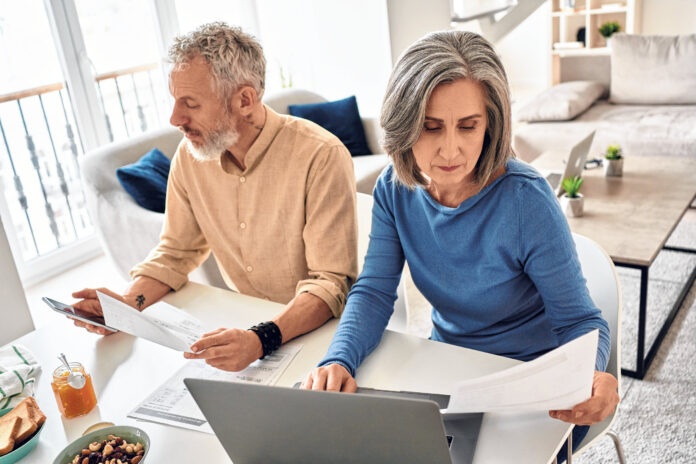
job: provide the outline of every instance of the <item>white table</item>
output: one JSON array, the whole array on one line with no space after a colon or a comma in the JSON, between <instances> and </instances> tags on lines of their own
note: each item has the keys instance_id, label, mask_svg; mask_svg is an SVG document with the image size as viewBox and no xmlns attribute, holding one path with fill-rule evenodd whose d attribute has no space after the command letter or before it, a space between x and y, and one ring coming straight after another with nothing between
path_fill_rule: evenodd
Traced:
<instances>
[{"instance_id":1,"label":"white table","mask_svg":"<svg viewBox=\"0 0 696 464\"><path fill-rule=\"evenodd\" d=\"M174 373L186 361L181 353L123 333L102 338L75 327L64 326L59 329L45 328L34 331L15 341L27 347L37 358L43 369L38 385L36 399L47 417L38 447L22 463L50 463L64 446L81 435L88 426L102 421L139 426L149 434L152 444L148 459L150 463L208 462L212 463L231 462L215 436L209 434L127 418L126 414ZM356 379L361 386L386 389L424 391L447 394L456 381L496 371L517 364L514 360L388 331L379 346L359 369ZM475 456L476 463L550 463L571 429L570 425L550 419L545 412L520 414L485 414ZM185 288L166 297L166 301L194 315L211 326L246 328L260 321L268 320L281 309L281 305L228 291L189 282ZM73 419L63 419L60 415L50 386L52 370L59 365L56 355L63 351L69 359L81 362L92 376L99 405L88 415ZM330 342L338 321L332 320L322 327L291 342L303 344L302 349L278 381L278 386L291 386L303 378L323 356Z\"/></svg>"}]
</instances>

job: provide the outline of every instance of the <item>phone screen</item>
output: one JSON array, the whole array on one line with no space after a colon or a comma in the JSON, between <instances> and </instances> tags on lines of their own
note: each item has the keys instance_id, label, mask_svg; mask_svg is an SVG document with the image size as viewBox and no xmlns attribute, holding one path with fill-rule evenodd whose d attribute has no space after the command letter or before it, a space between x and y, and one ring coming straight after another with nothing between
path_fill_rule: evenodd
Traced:
<instances>
[{"instance_id":1,"label":"phone screen","mask_svg":"<svg viewBox=\"0 0 696 464\"><path fill-rule=\"evenodd\" d=\"M50 307L54 310L69 317L71 317L100 326L111 329L105 325L104 317L85 312L71 306L43 296L42 300Z\"/></svg>"}]
</instances>

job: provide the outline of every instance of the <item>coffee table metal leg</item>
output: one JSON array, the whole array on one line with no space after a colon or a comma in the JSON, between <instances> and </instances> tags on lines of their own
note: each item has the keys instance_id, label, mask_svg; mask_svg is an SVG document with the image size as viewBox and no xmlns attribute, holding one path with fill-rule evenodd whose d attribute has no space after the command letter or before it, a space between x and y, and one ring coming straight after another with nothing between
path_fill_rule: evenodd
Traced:
<instances>
[{"instance_id":1,"label":"coffee table metal leg","mask_svg":"<svg viewBox=\"0 0 696 464\"><path fill-rule=\"evenodd\" d=\"M622 375L640 379L644 378L672 324L678 313L689 291L696 280L696 266L693 268L691 273L683 287L672 308L662 325L646 356L645 351L647 307L648 283L649 268L647 267L632 265L616 264L620 266L640 269L641 273L638 329L636 363L636 370L631 370L622 368ZM692 254L696 254L696 250L687 248L673 247L664 247L663 250Z\"/></svg>"}]
</instances>

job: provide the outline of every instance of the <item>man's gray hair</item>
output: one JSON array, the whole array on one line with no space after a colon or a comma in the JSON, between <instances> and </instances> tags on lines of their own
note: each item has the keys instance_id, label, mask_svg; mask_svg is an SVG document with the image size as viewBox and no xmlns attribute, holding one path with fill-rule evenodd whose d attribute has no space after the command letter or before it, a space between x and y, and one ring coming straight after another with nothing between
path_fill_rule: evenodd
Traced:
<instances>
[{"instance_id":1,"label":"man's gray hair","mask_svg":"<svg viewBox=\"0 0 696 464\"><path fill-rule=\"evenodd\" d=\"M223 22L214 22L200 25L196 30L176 37L168 52L169 58L176 67L187 64L198 56L204 58L211 67L213 90L224 99L228 99L240 86L245 85L251 86L256 91L259 101L263 95L265 84L265 69L266 63L262 48L259 42L252 36L243 32L240 27L232 27Z\"/></svg>"},{"instance_id":2,"label":"man's gray hair","mask_svg":"<svg viewBox=\"0 0 696 464\"><path fill-rule=\"evenodd\" d=\"M395 172L395 180L411 189L419 185L425 185L426 181L416 163L411 147L419 140L424 123L426 106L435 87L440 84L462 78L473 80L481 84L484 90L487 119L487 125L482 152L474 171L474 179L480 190L488 181L493 173L515 155L511 147L511 121L509 89L506 74L500 60L491 44L479 35L471 32L457 31L443 31L428 34L413 44L401 55L392 72L382 107L380 123L384 131L383 146L392 159Z\"/></svg>"}]
</instances>

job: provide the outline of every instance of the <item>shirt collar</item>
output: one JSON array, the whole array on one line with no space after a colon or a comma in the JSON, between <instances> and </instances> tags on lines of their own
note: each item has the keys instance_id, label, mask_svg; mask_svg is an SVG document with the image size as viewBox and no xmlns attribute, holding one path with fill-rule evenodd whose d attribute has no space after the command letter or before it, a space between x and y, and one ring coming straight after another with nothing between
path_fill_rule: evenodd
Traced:
<instances>
[{"instance_id":1,"label":"shirt collar","mask_svg":"<svg viewBox=\"0 0 696 464\"><path fill-rule=\"evenodd\" d=\"M266 117L264 126L256 139L250 147L244 159L246 169L242 171L230 158L230 155L226 152L221 155L220 162L221 167L226 173L238 175L247 174L253 170L259 163L267 151L270 145L280 130L283 122L283 117L264 104L266 113Z\"/></svg>"}]
</instances>

